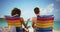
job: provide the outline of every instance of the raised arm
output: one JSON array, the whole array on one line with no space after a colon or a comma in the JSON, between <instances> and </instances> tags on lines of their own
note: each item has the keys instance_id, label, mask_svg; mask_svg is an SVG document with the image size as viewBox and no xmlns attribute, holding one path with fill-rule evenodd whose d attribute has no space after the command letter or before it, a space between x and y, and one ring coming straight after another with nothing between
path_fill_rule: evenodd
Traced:
<instances>
[{"instance_id":1,"label":"raised arm","mask_svg":"<svg viewBox=\"0 0 60 32\"><path fill-rule=\"evenodd\" d=\"M35 23L32 19L32 27L35 28L35 25L34 27Z\"/></svg>"},{"instance_id":2,"label":"raised arm","mask_svg":"<svg viewBox=\"0 0 60 32\"><path fill-rule=\"evenodd\" d=\"M24 26L26 29L26 25L23 18L21 19Z\"/></svg>"},{"instance_id":3,"label":"raised arm","mask_svg":"<svg viewBox=\"0 0 60 32\"><path fill-rule=\"evenodd\" d=\"M30 20L30 18L29 18L26 23L26 27L27 25Z\"/></svg>"},{"instance_id":4,"label":"raised arm","mask_svg":"<svg viewBox=\"0 0 60 32\"><path fill-rule=\"evenodd\" d=\"M34 16L32 19L32 27L35 28L36 28L36 24L35 26L36 22L36 18Z\"/></svg>"}]
</instances>

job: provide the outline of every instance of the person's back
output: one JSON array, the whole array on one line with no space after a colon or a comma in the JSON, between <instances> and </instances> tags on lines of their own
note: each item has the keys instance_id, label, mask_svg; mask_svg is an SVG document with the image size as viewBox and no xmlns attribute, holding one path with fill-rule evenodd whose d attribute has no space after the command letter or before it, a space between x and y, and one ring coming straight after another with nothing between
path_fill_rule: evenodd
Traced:
<instances>
[{"instance_id":1,"label":"person's back","mask_svg":"<svg viewBox=\"0 0 60 32\"><path fill-rule=\"evenodd\" d=\"M21 16L21 10L17 8L14 8L12 11L11 15L15 18L16 17L20 17L21 24L22 22L21 27L16 27L16 31L19 32L24 32L22 30L22 23L25 27L25 25L24 21L22 17L19 16Z\"/></svg>"},{"instance_id":2,"label":"person's back","mask_svg":"<svg viewBox=\"0 0 60 32\"><path fill-rule=\"evenodd\" d=\"M10 18L6 17L6 18L8 18L7 20L9 20L9 21L7 21L8 22L8 30L10 30L11 27L13 26L13 24L15 24L14 26L16 26L16 32L23 32L23 29L22 29L22 23L25 26L24 19L22 17L20 17L21 16L21 10L17 8L15 8L12 10L11 15L12 17L9 17ZM12 24L12 26L10 24ZM17 23L18 25L16 25ZM13 20L13 21L10 20ZM20 20L19 20L20 19ZM10 22L9 21L10 21ZM13 22L14 21L14 22ZM11 23L10 23L11 22ZM13 23L12 22L13 22Z\"/></svg>"},{"instance_id":3,"label":"person's back","mask_svg":"<svg viewBox=\"0 0 60 32\"><path fill-rule=\"evenodd\" d=\"M37 17L40 17L40 13L39 15L40 12L38 7L34 8L34 14L35 12L36 16L32 17L32 27L34 28L34 32L36 32L35 28L36 30L36 25Z\"/></svg>"},{"instance_id":4,"label":"person's back","mask_svg":"<svg viewBox=\"0 0 60 32\"><path fill-rule=\"evenodd\" d=\"M40 12L38 7L37 6L34 10L34 12L36 15L36 17L33 17L32 20L32 27L35 29L34 32L52 32L53 26L52 28L53 24L54 17L51 17L54 15L45 16L47 15L43 16L40 16L39 12L40 14Z\"/></svg>"}]
</instances>

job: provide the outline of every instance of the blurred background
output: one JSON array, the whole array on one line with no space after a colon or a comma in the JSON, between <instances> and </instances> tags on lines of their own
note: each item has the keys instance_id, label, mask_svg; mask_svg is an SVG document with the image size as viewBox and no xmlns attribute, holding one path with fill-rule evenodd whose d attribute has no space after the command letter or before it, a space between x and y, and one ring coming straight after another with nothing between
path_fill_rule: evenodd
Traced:
<instances>
[{"instance_id":1,"label":"blurred background","mask_svg":"<svg viewBox=\"0 0 60 32\"><path fill-rule=\"evenodd\" d=\"M22 11L21 16L22 17L23 17L26 22L28 18L31 18L36 15L34 13L34 8L37 7L39 7L41 12L40 11L40 15L54 15L54 30L55 32L59 32L60 28L60 24L59 26L60 22L60 0L0 0L0 27L4 26L8 26L5 20L4 19L5 17L3 16L7 16L5 15L10 16L11 16L11 13L12 9L16 8L15 7L20 9ZM31 26L31 22L32 23L30 19L30 23L29 21L28 26ZM2 18L2 19L1 20L1 18ZM3 20L3 21L2 22L2 20Z\"/></svg>"}]
</instances>

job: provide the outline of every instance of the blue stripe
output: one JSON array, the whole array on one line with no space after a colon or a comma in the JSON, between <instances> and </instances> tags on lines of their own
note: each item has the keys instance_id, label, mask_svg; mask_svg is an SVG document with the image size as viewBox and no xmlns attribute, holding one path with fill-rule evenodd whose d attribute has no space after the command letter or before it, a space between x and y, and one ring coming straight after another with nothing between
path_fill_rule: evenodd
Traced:
<instances>
[{"instance_id":1,"label":"blue stripe","mask_svg":"<svg viewBox=\"0 0 60 32\"><path fill-rule=\"evenodd\" d=\"M51 31L35 31L38 32L53 32Z\"/></svg>"},{"instance_id":2,"label":"blue stripe","mask_svg":"<svg viewBox=\"0 0 60 32\"><path fill-rule=\"evenodd\" d=\"M52 31L53 28L51 27L49 28L37 28L36 31L41 32L48 32Z\"/></svg>"}]
</instances>

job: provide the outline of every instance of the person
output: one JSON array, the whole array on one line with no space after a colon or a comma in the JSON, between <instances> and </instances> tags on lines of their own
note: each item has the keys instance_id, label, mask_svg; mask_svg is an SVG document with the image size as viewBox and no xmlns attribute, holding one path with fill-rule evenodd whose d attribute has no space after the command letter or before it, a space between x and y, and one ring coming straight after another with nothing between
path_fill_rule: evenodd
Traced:
<instances>
[{"instance_id":1,"label":"person","mask_svg":"<svg viewBox=\"0 0 60 32\"><path fill-rule=\"evenodd\" d=\"M40 10L37 6L35 9L34 7L34 12L36 16L37 17L32 17L32 27L34 28L34 32L52 32L53 26L53 22L54 18L53 15L49 15L45 16L47 15L43 16L45 15L41 16L40 15ZM42 25L45 24L45 26ZM38 20L40 20L41 18L41 21ZM43 26L38 26L41 25ZM42 18L43 18L44 19L42 19ZM48 19L48 20L47 21L47 19ZM49 19L50 19L50 20L49 21ZM38 21L40 22L37 22ZM47 22L44 22L45 21ZM43 22L43 23L42 24L42 22ZM51 22L51 23L50 24L50 22ZM38 24L39 23L41 24ZM47 24L48 24L48 25L47 26Z\"/></svg>"},{"instance_id":2,"label":"person","mask_svg":"<svg viewBox=\"0 0 60 32\"><path fill-rule=\"evenodd\" d=\"M34 32L36 32L36 22L38 17L40 17L40 11L38 7L35 7L34 9L34 13L37 15L34 17L32 17L32 26L34 30Z\"/></svg>"},{"instance_id":3,"label":"person","mask_svg":"<svg viewBox=\"0 0 60 32\"><path fill-rule=\"evenodd\" d=\"M20 20L21 18L21 22L26 28L25 22L24 24L24 19L21 17L19 16L21 16L21 10L17 8L14 8L11 13L12 16L15 17L20 17ZM22 27L16 27L16 31L19 32L23 31L20 29Z\"/></svg>"},{"instance_id":4,"label":"person","mask_svg":"<svg viewBox=\"0 0 60 32\"><path fill-rule=\"evenodd\" d=\"M25 24L24 21L23 17L21 17L21 10L17 8L15 8L11 11L11 15L13 18L20 18L21 21L19 22L23 23L21 24L20 28L18 25L16 28L16 32L25 32L22 27L22 24L23 24L25 28L27 27L27 24ZM12 26L9 26L8 24L8 31L10 32ZM27 22L28 24L29 19L28 18ZM6 17L10 17L11 16L6 16ZM4 28L3 26L4 30L6 29Z\"/></svg>"}]
</instances>

